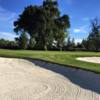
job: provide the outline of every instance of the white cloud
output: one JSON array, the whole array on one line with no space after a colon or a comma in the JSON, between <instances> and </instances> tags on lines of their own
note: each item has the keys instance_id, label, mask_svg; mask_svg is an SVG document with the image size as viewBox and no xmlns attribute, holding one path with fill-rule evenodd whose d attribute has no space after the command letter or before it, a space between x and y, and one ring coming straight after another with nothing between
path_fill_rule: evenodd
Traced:
<instances>
[{"instance_id":1,"label":"white cloud","mask_svg":"<svg viewBox=\"0 0 100 100\"><path fill-rule=\"evenodd\" d=\"M16 37L16 34L13 33L10 33L10 32L4 32L7 31L9 29L11 31L13 30L13 24L12 24L15 19L16 18L17 14L13 12L11 12L3 8L0 6L0 29L1 31L0 31L0 38L3 38L8 40L14 40L15 37ZM5 29L5 31L4 30ZM7 30L6 29L7 29Z\"/></svg>"},{"instance_id":2,"label":"white cloud","mask_svg":"<svg viewBox=\"0 0 100 100\"><path fill-rule=\"evenodd\" d=\"M74 1L75 0L66 0L66 3L70 5L72 5Z\"/></svg>"},{"instance_id":3,"label":"white cloud","mask_svg":"<svg viewBox=\"0 0 100 100\"><path fill-rule=\"evenodd\" d=\"M13 30L13 23L16 18L17 18L17 14L13 12L11 12L2 8L1 6L0 8L0 31L4 31L11 30L9 31Z\"/></svg>"},{"instance_id":4,"label":"white cloud","mask_svg":"<svg viewBox=\"0 0 100 100\"><path fill-rule=\"evenodd\" d=\"M80 33L81 31L81 30L77 28L72 31L75 33Z\"/></svg>"},{"instance_id":5,"label":"white cloud","mask_svg":"<svg viewBox=\"0 0 100 100\"><path fill-rule=\"evenodd\" d=\"M81 43L82 41L82 39L75 39L75 43Z\"/></svg>"},{"instance_id":6,"label":"white cloud","mask_svg":"<svg viewBox=\"0 0 100 100\"><path fill-rule=\"evenodd\" d=\"M87 17L85 17L81 19L84 21L89 21L91 19Z\"/></svg>"},{"instance_id":7,"label":"white cloud","mask_svg":"<svg viewBox=\"0 0 100 100\"><path fill-rule=\"evenodd\" d=\"M90 17L86 17L82 18L82 21L90 21L95 18L92 16Z\"/></svg>"},{"instance_id":8,"label":"white cloud","mask_svg":"<svg viewBox=\"0 0 100 100\"><path fill-rule=\"evenodd\" d=\"M11 21L16 17L16 13L12 12L10 12L6 10L1 7L0 8L0 21Z\"/></svg>"},{"instance_id":9,"label":"white cloud","mask_svg":"<svg viewBox=\"0 0 100 100\"><path fill-rule=\"evenodd\" d=\"M87 28L86 30L87 26L81 26L81 27L73 29L73 32L76 33L87 33Z\"/></svg>"},{"instance_id":10,"label":"white cloud","mask_svg":"<svg viewBox=\"0 0 100 100\"><path fill-rule=\"evenodd\" d=\"M14 39L16 36L16 34L8 32L0 32L0 38L1 38L9 40L14 40Z\"/></svg>"}]
</instances>

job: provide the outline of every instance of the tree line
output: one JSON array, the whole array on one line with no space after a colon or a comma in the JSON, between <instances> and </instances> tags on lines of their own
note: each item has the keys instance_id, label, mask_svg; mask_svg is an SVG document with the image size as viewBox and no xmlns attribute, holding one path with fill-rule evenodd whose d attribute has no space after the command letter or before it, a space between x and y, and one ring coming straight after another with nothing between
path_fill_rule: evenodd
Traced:
<instances>
[{"instance_id":1,"label":"tree line","mask_svg":"<svg viewBox=\"0 0 100 100\"><path fill-rule=\"evenodd\" d=\"M93 19L91 22L91 24L90 29L91 27L89 34L87 38L82 40L82 42L80 43L75 44L74 38L73 40L70 40L70 37L67 41L67 44L65 46L67 51L68 50L74 50L78 51L76 50L87 51L94 51L99 52L100 50L100 20L97 18Z\"/></svg>"},{"instance_id":2,"label":"tree line","mask_svg":"<svg viewBox=\"0 0 100 100\"><path fill-rule=\"evenodd\" d=\"M91 30L88 37L89 38L83 39L84 40L80 43L78 43L76 44L74 39L70 39L70 37L68 37L68 30L70 27L70 19L68 15L62 15L60 14L60 10L58 9L58 5L57 1L49 0L44 0L42 5L38 6L31 5L25 8L23 12L21 13L16 21L14 21L14 32L20 36L16 38L15 37L15 41L9 41L2 39L0 41L0 48L15 49L22 49L39 50L71 50L69 51L81 50L88 51L86 50L93 51L100 51L100 44L99 46L100 40L100 22L98 18L95 18L95 19L91 21ZM64 40L67 38L67 41Z\"/></svg>"},{"instance_id":3,"label":"tree line","mask_svg":"<svg viewBox=\"0 0 100 100\"><path fill-rule=\"evenodd\" d=\"M3 49L19 49L19 47L17 43L15 42L17 41L11 41L3 39L0 39L0 48Z\"/></svg>"}]
</instances>

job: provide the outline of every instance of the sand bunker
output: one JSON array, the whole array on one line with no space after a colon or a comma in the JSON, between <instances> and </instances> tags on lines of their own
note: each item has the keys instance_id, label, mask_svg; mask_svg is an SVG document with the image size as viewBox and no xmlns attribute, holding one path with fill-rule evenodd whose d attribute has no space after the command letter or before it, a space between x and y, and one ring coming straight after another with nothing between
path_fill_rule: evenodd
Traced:
<instances>
[{"instance_id":1,"label":"sand bunker","mask_svg":"<svg viewBox=\"0 0 100 100\"><path fill-rule=\"evenodd\" d=\"M31 62L26 60L20 59L2 58L0 58L0 100L100 100L99 98L100 90L100 75L95 74L91 72L87 72L85 71L68 68L66 68L62 66L52 64L39 61L35 61Z\"/></svg>"},{"instance_id":2,"label":"sand bunker","mask_svg":"<svg viewBox=\"0 0 100 100\"><path fill-rule=\"evenodd\" d=\"M78 58L77 59L77 60L89 62L96 63L100 64L100 57L80 57Z\"/></svg>"}]
</instances>

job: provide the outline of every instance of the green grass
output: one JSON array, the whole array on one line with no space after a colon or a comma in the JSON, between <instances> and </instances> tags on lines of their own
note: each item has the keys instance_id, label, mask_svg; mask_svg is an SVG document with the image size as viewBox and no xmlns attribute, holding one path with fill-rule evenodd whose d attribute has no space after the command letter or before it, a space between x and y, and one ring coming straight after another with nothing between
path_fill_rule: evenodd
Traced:
<instances>
[{"instance_id":1,"label":"green grass","mask_svg":"<svg viewBox=\"0 0 100 100\"><path fill-rule=\"evenodd\" d=\"M39 59L49 61L55 63L66 65L70 67L73 67L87 70L92 71L98 73L100 73L100 64L88 63L89 62L77 61L76 59L77 57L81 57L96 56L100 56L100 53L92 52L78 52L80 51L76 52L68 52L52 51L33 51L29 50L31 51L27 50L8 50L0 49L0 56L3 57L11 57L20 58L24 58Z\"/></svg>"}]
</instances>

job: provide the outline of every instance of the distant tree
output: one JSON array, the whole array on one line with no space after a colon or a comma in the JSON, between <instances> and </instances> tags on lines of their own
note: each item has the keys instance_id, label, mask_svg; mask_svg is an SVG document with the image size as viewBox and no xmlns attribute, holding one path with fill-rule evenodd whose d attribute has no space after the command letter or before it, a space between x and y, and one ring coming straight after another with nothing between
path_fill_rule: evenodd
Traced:
<instances>
[{"instance_id":1,"label":"distant tree","mask_svg":"<svg viewBox=\"0 0 100 100\"><path fill-rule=\"evenodd\" d=\"M89 48L91 49L89 50L98 51L100 50L100 22L98 18L95 18L95 19L91 21L91 31L89 35L87 40Z\"/></svg>"},{"instance_id":2,"label":"distant tree","mask_svg":"<svg viewBox=\"0 0 100 100\"><path fill-rule=\"evenodd\" d=\"M15 39L18 44L20 49L27 49L28 45L28 40L26 32L23 31L19 38L15 38Z\"/></svg>"},{"instance_id":3,"label":"distant tree","mask_svg":"<svg viewBox=\"0 0 100 100\"><path fill-rule=\"evenodd\" d=\"M76 47L75 40L73 37L72 42L72 47L75 48Z\"/></svg>"},{"instance_id":4,"label":"distant tree","mask_svg":"<svg viewBox=\"0 0 100 100\"><path fill-rule=\"evenodd\" d=\"M83 39L80 45L81 45L80 48L80 49L87 50L89 49L89 47L87 39Z\"/></svg>"},{"instance_id":5,"label":"distant tree","mask_svg":"<svg viewBox=\"0 0 100 100\"><path fill-rule=\"evenodd\" d=\"M71 40L69 36L67 40L67 41L64 47L66 51L67 50L72 50L70 51L75 50L76 45L75 42L74 38L72 39Z\"/></svg>"}]
</instances>

